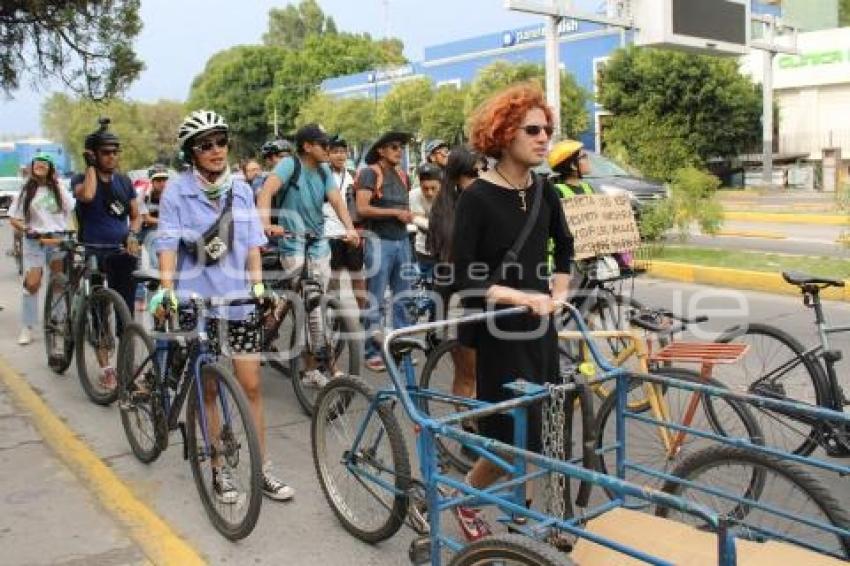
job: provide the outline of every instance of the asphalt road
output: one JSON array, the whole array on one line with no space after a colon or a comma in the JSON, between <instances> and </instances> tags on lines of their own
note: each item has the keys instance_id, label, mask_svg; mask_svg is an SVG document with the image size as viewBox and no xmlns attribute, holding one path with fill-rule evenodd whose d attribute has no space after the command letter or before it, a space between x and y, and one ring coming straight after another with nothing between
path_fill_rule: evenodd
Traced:
<instances>
[{"instance_id":1,"label":"asphalt road","mask_svg":"<svg viewBox=\"0 0 850 566\"><path fill-rule=\"evenodd\" d=\"M299 409L288 381L267 368L263 376L269 452L282 477L298 491L293 503L265 502L256 531L246 540L233 544L220 537L209 523L198 497L187 462L183 461L179 435L171 435L172 445L153 465L140 464L129 451L116 408L104 408L91 405L80 388L73 365L64 376L57 376L47 369L40 337L31 345L23 348L17 345L20 285L10 258L0 260L0 305L5 307L0 316L6 331L0 337L0 355L36 389L49 406L138 496L213 564L340 564L391 565L405 564L408 544L415 537L410 530L402 530L392 539L374 547L357 541L341 528L320 491L311 457L308 420ZM811 312L804 309L796 298L647 280L638 283L634 293L643 301L682 312L710 314L712 320L705 328L716 331L747 319L775 322L808 344L812 341ZM850 305L831 303L828 310L836 320L850 321ZM845 481L828 477L834 492L850 504ZM10 238L7 226L0 227L0 250L8 249ZM28 563L27 557L5 554L1 562L8 564ZM835 344L850 353L850 334L837 339ZM386 375L366 375L366 380L378 385L386 379ZM61 496L48 503L53 506L73 505ZM410 422L401 420L408 436L412 435ZM19 469L18 474L33 474L33 470ZM845 376L849 366L846 360L841 366ZM32 505L48 505L36 500ZM697 338L709 339L708 333Z\"/></svg>"},{"instance_id":2,"label":"asphalt road","mask_svg":"<svg viewBox=\"0 0 850 566\"><path fill-rule=\"evenodd\" d=\"M846 226L839 226L808 224L778 224L737 221L725 221L721 230L729 235L712 236L701 234L695 226L686 244L698 246L734 250L748 250L814 256L850 258L850 246L838 242L839 237L850 229L850 225ZM676 239L671 237L671 243L676 243Z\"/></svg>"}]
</instances>

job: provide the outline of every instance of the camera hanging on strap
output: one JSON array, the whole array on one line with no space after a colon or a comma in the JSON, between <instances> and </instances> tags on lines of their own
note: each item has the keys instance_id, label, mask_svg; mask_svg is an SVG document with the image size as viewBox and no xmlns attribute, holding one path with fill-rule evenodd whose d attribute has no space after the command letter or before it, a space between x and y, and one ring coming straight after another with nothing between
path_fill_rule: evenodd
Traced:
<instances>
[{"instance_id":1,"label":"camera hanging on strap","mask_svg":"<svg viewBox=\"0 0 850 566\"><path fill-rule=\"evenodd\" d=\"M225 203L221 213L215 222L195 241L182 240L182 244L190 255L194 256L197 263L209 266L217 264L232 249L234 234L234 221L232 212L234 195L233 189L227 192Z\"/></svg>"}]
</instances>

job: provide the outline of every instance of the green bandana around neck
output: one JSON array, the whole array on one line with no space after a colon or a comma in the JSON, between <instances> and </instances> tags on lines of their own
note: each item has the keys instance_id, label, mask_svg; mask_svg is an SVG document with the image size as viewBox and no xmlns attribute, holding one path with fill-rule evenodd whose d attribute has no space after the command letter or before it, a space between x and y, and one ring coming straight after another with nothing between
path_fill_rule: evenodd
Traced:
<instances>
[{"instance_id":1,"label":"green bandana around neck","mask_svg":"<svg viewBox=\"0 0 850 566\"><path fill-rule=\"evenodd\" d=\"M208 181L205 177L196 170L194 174L206 196L212 200L218 199L224 194L231 189L233 180L229 164L219 177L213 182Z\"/></svg>"}]
</instances>

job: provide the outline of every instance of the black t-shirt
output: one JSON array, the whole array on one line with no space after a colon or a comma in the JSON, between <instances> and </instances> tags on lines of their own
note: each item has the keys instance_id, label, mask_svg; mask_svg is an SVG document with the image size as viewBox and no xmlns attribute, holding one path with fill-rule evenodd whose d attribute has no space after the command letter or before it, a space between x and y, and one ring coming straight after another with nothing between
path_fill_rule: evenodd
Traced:
<instances>
[{"instance_id":1,"label":"black t-shirt","mask_svg":"<svg viewBox=\"0 0 850 566\"><path fill-rule=\"evenodd\" d=\"M138 197L130 179L126 175L114 173L110 182L105 182L98 178L97 186L93 200L87 203L77 199L76 208L82 234L81 241L94 244L118 244L123 243L129 232L129 216L117 217L108 213L107 208L111 200L116 197L125 204L128 211L131 202ZM85 176L79 173L70 181L73 189L84 182Z\"/></svg>"},{"instance_id":2,"label":"black t-shirt","mask_svg":"<svg viewBox=\"0 0 850 566\"><path fill-rule=\"evenodd\" d=\"M382 198L374 201L370 205L379 208L409 210L409 201L408 190L398 173L394 170L388 170L384 169L382 183ZM367 219L366 227L382 239L393 240L400 240L408 237L406 225L396 219ZM377 175L370 167L360 171L359 183L361 188L374 191Z\"/></svg>"}]
</instances>

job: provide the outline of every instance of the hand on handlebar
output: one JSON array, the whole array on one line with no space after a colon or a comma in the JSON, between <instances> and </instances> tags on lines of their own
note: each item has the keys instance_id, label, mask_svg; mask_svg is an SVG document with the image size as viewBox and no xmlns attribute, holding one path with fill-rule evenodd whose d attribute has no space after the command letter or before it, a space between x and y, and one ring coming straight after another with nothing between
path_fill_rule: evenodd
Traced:
<instances>
[{"instance_id":1,"label":"hand on handlebar","mask_svg":"<svg viewBox=\"0 0 850 566\"><path fill-rule=\"evenodd\" d=\"M264 231L267 237L272 238L281 237L285 236L286 232L282 226L272 224L266 227L265 227Z\"/></svg>"},{"instance_id":2,"label":"hand on handlebar","mask_svg":"<svg viewBox=\"0 0 850 566\"><path fill-rule=\"evenodd\" d=\"M529 307L532 313L542 317L550 315L558 309L560 305L559 301L554 300L550 295L541 293L522 293L524 297L521 305Z\"/></svg>"},{"instance_id":3,"label":"hand on handlebar","mask_svg":"<svg viewBox=\"0 0 850 566\"><path fill-rule=\"evenodd\" d=\"M157 320L162 321L171 313L176 314L178 309L178 304L176 296L173 290L160 288L151 298L148 307L149 311Z\"/></svg>"},{"instance_id":4,"label":"hand on handlebar","mask_svg":"<svg viewBox=\"0 0 850 566\"><path fill-rule=\"evenodd\" d=\"M350 246L355 247L359 246L360 242L360 237L359 233L355 230L347 230L343 238L343 241Z\"/></svg>"}]
</instances>

